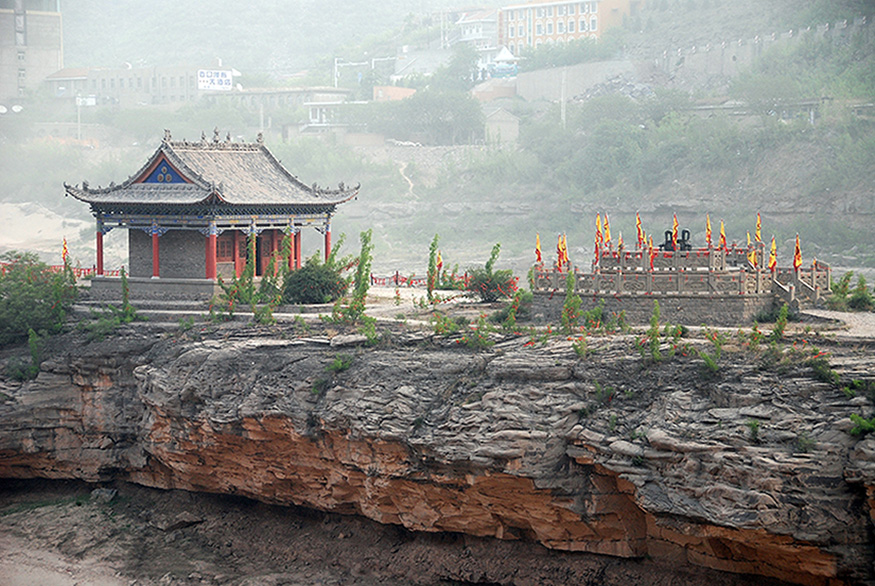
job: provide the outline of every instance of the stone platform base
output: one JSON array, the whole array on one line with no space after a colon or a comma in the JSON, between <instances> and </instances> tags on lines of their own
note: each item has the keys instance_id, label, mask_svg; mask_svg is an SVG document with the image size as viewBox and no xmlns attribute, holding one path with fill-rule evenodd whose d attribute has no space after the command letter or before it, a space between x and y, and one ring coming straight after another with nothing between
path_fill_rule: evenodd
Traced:
<instances>
[{"instance_id":1,"label":"stone platform base","mask_svg":"<svg viewBox=\"0 0 875 586\"><path fill-rule=\"evenodd\" d=\"M603 302L607 314L618 314L624 310L626 322L631 325L649 324L655 301L659 301L661 322L694 326L705 324L711 326L732 327L750 324L758 313L770 311L776 302L775 295L766 294L728 295L670 294L635 295L627 294L595 294L581 295L582 301L581 310L591 310ZM535 291L533 303L533 314L536 322L560 324L565 295L564 291L547 292Z\"/></svg>"},{"instance_id":2,"label":"stone platform base","mask_svg":"<svg viewBox=\"0 0 875 586\"><path fill-rule=\"evenodd\" d=\"M182 300L207 301L222 291L218 283L207 279L153 278L128 277L129 294L132 299ZM107 301L121 301L122 297L121 279L116 277L97 277L91 280L89 298L94 300Z\"/></svg>"}]
</instances>

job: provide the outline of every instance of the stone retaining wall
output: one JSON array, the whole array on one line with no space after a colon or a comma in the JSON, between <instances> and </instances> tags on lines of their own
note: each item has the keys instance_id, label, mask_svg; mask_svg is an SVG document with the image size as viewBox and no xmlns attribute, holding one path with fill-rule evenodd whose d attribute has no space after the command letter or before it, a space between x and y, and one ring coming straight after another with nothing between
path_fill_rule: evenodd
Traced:
<instances>
[{"instance_id":1,"label":"stone retaining wall","mask_svg":"<svg viewBox=\"0 0 875 586\"><path fill-rule=\"evenodd\" d=\"M581 310L585 311L595 308L602 302L608 314L618 314L624 310L626 322L631 325L641 325L648 324L652 314L655 300L659 302L661 321L694 326L705 324L712 326L730 327L750 324L758 313L771 310L776 299L773 294L755 294L705 297L700 295L681 294L623 295L590 294L581 296L582 300ZM533 315L536 322L557 324L561 322L561 313L565 299L564 291L548 292L535 291L533 303Z\"/></svg>"}]
</instances>

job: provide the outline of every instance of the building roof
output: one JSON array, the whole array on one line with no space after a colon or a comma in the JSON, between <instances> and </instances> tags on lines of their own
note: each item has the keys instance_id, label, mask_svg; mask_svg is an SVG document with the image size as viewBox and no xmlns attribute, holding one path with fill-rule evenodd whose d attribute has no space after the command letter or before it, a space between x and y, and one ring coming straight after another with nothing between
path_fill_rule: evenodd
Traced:
<instances>
[{"instance_id":1,"label":"building roof","mask_svg":"<svg viewBox=\"0 0 875 586\"><path fill-rule=\"evenodd\" d=\"M357 194L359 187L345 187L341 182L336 189L321 188L314 184L307 186L281 165L259 139L256 143L234 143L228 138L221 143L217 130L212 141L207 141L204 135L199 142L172 142L168 131L162 144L139 171L119 185L93 189L84 182L82 187L65 185L66 193L95 207L120 204L191 205L268 206L335 205L349 200Z\"/></svg>"},{"instance_id":2,"label":"building roof","mask_svg":"<svg viewBox=\"0 0 875 586\"><path fill-rule=\"evenodd\" d=\"M59 80L82 79L88 78L89 68L64 68L49 75L44 79L49 80Z\"/></svg>"}]
</instances>

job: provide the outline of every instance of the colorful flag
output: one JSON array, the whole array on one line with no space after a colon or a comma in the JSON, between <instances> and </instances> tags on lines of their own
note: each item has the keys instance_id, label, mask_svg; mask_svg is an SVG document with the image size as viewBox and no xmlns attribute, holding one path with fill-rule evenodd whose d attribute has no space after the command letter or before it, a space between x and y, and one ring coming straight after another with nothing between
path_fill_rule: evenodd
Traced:
<instances>
[{"instance_id":1,"label":"colorful flag","mask_svg":"<svg viewBox=\"0 0 875 586\"><path fill-rule=\"evenodd\" d=\"M751 241L750 234L751 233L747 232L747 244L749 251L747 255L748 260L751 265L755 268L757 267L757 259L756 250L751 248Z\"/></svg>"},{"instance_id":2,"label":"colorful flag","mask_svg":"<svg viewBox=\"0 0 875 586\"><path fill-rule=\"evenodd\" d=\"M724 223L721 218L720 227L719 244L719 248L725 250L727 249L726 234L725 236Z\"/></svg>"},{"instance_id":3,"label":"colorful flag","mask_svg":"<svg viewBox=\"0 0 875 586\"><path fill-rule=\"evenodd\" d=\"M793 267L795 271L798 271L801 266L802 262L800 242L798 232L796 235L795 248L793 262Z\"/></svg>"},{"instance_id":4,"label":"colorful flag","mask_svg":"<svg viewBox=\"0 0 875 586\"><path fill-rule=\"evenodd\" d=\"M649 238L649 256L650 270L652 271L654 268L654 259L657 253L653 243L653 239L651 235Z\"/></svg>"},{"instance_id":5,"label":"colorful flag","mask_svg":"<svg viewBox=\"0 0 875 586\"><path fill-rule=\"evenodd\" d=\"M63 240L62 253L62 260L64 265L68 265L68 248L66 239L64 236Z\"/></svg>"},{"instance_id":6,"label":"colorful flag","mask_svg":"<svg viewBox=\"0 0 875 586\"><path fill-rule=\"evenodd\" d=\"M712 244L712 231L709 214L706 214L706 242L708 247L710 248Z\"/></svg>"},{"instance_id":7,"label":"colorful flag","mask_svg":"<svg viewBox=\"0 0 875 586\"><path fill-rule=\"evenodd\" d=\"M536 233L536 245L535 252L537 260L537 263L542 263L542 254L539 233Z\"/></svg>"},{"instance_id":8,"label":"colorful flag","mask_svg":"<svg viewBox=\"0 0 875 586\"><path fill-rule=\"evenodd\" d=\"M605 214L604 223L604 240L605 244L610 244L611 240L610 228L607 214Z\"/></svg>"},{"instance_id":9,"label":"colorful flag","mask_svg":"<svg viewBox=\"0 0 875 586\"><path fill-rule=\"evenodd\" d=\"M563 233L561 237L562 245L562 262L566 265L568 265L569 261L567 246L567 235Z\"/></svg>"},{"instance_id":10,"label":"colorful flag","mask_svg":"<svg viewBox=\"0 0 875 586\"><path fill-rule=\"evenodd\" d=\"M645 243L645 237L639 213L636 212L636 219L637 241L637 248L642 249Z\"/></svg>"},{"instance_id":11,"label":"colorful flag","mask_svg":"<svg viewBox=\"0 0 875 586\"><path fill-rule=\"evenodd\" d=\"M771 271L775 271L777 263L776 244L775 236L773 236L771 242L771 246L769 259L767 268Z\"/></svg>"},{"instance_id":12,"label":"colorful flag","mask_svg":"<svg viewBox=\"0 0 875 586\"><path fill-rule=\"evenodd\" d=\"M601 246L604 240L603 237L602 226L600 214L597 213L596 222L595 248L596 258L597 262L601 254Z\"/></svg>"},{"instance_id":13,"label":"colorful flag","mask_svg":"<svg viewBox=\"0 0 875 586\"><path fill-rule=\"evenodd\" d=\"M755 233L755 241L758 242L762 242L761 233L761 219L760 214L761 213L757 212L757 217Z\"/></svg>"},{"instance_id":14,"label":"colorful flag","mask_svg":"<svg viewBox=\"0 0 875 586\"><path fill-rule=\"evenodd\" d=\"M673 218L672 233L672 249L677 251L678 234L678 230L679 224L676 215L675 213Z\"/></svg>"},{"instance_id":15,"label":"colorful flag","mask_svg":"<svg viewBox=\"0 0 875 586\"><path fill-rule=\"evenodd\" d=\"M562 236L561 232L558 236L557 247L556 245L557 257L557 267L560 273L562 271L563 261L564 259L562 247L563 242L562 241Z\"/></svg>"},{"instance_id":16,"label":"colorful flag","mask_svg":"<svg viewBox=\"0 0 875 586\"><path fill-rule=\"evenodd\" d=\"M623 242L622 233L619 233L618 240L618 250L623 248L624 243Z\"/></svg>"},{"instance_id":17,"label":"colorful flag","mask_svg":"<svg viewBox=\"0 0 875 586\"><path fill-rule=\"evenodd\" d=\"M439 250L437 254L437 260L436 265L438 273L440 272L443 266L441 251Z\"/></svg>"}]
</instances>

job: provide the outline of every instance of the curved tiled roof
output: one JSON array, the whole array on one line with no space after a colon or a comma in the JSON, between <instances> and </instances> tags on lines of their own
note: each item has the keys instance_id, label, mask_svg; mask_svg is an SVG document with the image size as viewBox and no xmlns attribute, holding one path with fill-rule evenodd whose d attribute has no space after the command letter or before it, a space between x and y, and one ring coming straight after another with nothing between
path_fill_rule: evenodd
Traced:
<instances>
[{"instance_id":1,"label":"curved tiled roof","mask_svg":"<svg viewBox=\"0 0 875 586\"><path fill-rule=\"evenodd\" d=\"M357 194L358 186L349 189L341 183L337 189L323 189L314 184L308 187L281 165L260 140L256 143L219 142L216 135L212 142L172 142L167 138L143 167L122 184L92 190L85 182L82 187L65 185L67 194L93 205L108 204L225 204L234 206L305 205L335 205L349 200ZM187 182L163 183L145 182L145 178L160 159L169 162Z\"/></svg>"}]
</instances>

